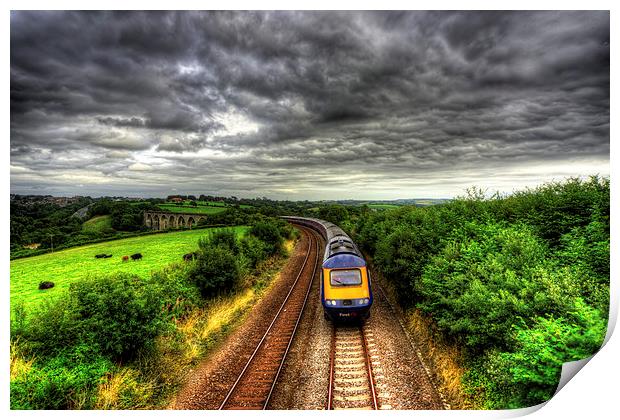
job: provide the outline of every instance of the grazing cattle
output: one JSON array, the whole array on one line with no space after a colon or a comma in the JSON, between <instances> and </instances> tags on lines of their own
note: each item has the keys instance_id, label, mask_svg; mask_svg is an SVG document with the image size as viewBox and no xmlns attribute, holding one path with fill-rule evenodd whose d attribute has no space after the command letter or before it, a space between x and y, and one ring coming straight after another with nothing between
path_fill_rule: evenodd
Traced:
<instances>
[{"instance_id":1,"label":"grazing cattle","mask_svg":"<svg viewBox=\"0 0 620 420\"><path fill-rule=\"evenodd\" d=\"M105 258L111 258L112 256L112 254L106 254L102 257Z\"/></svg>"},{"instance_id":2,"label":"grazing cattle","mask_svg":"<svg viewBox=\"0 0 620 420\"><path fill-rule=\"evenodd\" d=\"M129 256L123 256L122 259L123 262L127 262L129 260Z\"/></svg>"},{"instance_id":3,"label":"grazing cattle","mask_svg":"<svg viewBox=\"0 0 620 420\"><path fill-rule=\"evenodd\" d=\"M45 282L40 282L38 289L41 290L49 289L53 287L54 287L54 283L49 281L43 281Z\"/></svg>"},{"instance_id":4,"label":"grazing cattle","mask_svg":"<svg viewBox=\"0 0 620 420\"><path fill-rule=\"evenodd\" d=\"M94 256L96 257L95 258L99 259L100 258L106 258L106 254L98 254Z\"/></svg>"},{"instance_id":5,"label":"grazing cattle","mask_svg":"<svg viewBox=\"0 0 620 420\"><path fill-rule=\"evenodd\" d=\"M137 253L132 255L131 256L132 260L134 260L134 261L142 259L142 257L143 257L141 253Z\"/></svg>"},{"instance_id":6,"label":"grazing cattle","mask_svg":"<svg viewBox=\"0 0 620 420\"><path fill-rule=\"evenodd\" d=\"M190 261L196 258L197 258L197 252L193 252L185 254L183 256L184 261Z\"/></svg>"}]
</instances>

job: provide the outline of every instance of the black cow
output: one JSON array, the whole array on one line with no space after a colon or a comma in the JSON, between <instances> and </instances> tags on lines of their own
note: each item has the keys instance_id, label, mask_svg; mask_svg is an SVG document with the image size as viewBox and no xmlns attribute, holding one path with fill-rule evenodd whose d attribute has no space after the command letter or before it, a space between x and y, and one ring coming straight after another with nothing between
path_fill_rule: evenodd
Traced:
<instances>
[{"instance_id":1,"label":"black cow","mask_svg":"<svg viewBox=\"0 0 620 420\"><path fill-rule=\"evenodd\" d=\"M131 259L134 261L142 259L142 257L143 257L141 253L138 253L131 255Z\"/></svg>"},{"instance_id":2,"label":"black cow","mask_svg":"<svg viewBox=\"0 0 620 420\"><path fill-rule=\"evenodd\" d=\"M103 258L110 258L114 255L111 254L104 254Z\"/></svg>"},{"instance_id":3,"label":"black cow","mask_svg":"<svg viewBox=\"0 0 620 420\"><path fill-rule=\"evenodd\" d=\"M95 258L99 259L102 258L106 258L106 254L98 254L94 256L96 257Z\"/></svg>"},{"instance_id":4,"label":"black cow","mask_svg":"<svg viewBox=\"0 0 620 420\"><path fill-rule=\"evenodd\" d=\"M38 289L41 290L49 289L53 287L54 287L54 283L49 281L43 281L45 282L40 282Z\"/></svg>"},{"instance_id":5,"label":"black cow","mask_svg":"<svg viewBox=\"0 0 620 420\"><path fill-rule=\"evenodd\" d=\"M193 252L185 254L183 256L184 261L190 261L195 259L196 258L197 258L198 253L196 252Z\"/></svg>"}]
</instances>

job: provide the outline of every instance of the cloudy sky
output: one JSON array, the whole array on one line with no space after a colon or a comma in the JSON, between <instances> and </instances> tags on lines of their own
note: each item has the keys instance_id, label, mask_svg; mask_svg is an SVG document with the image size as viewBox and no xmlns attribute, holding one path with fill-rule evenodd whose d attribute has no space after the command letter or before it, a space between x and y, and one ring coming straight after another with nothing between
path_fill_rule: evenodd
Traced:
<instances>
[{"instance_id":1,"label":"cloudy sky","mask_svg":"<svg viewBox=\"0 0 620 420\"><path fill-rule=\"evenodd\" d=\"M210 194L297 199L451 197L474 185L504 192L570 176L609 175L609 12L403 12L375 13L301 12L249 13L239 12L177 13L11 12L10 92L11 192L25 194L163 196L174 193Z\"/></svg>"}]
</instances>

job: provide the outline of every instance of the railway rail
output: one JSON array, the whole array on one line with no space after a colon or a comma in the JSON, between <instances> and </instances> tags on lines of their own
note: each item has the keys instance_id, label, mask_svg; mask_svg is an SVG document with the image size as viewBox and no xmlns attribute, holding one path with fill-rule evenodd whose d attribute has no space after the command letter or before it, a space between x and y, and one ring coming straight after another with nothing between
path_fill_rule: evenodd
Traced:
<instances>
[{"instance_id":1,"label":"railway rail","mask_svg":"<svg viewBox=\"0 0 620 420\"><path fill-rule=\"evenodd\" d=\"M309 243L307 253L301 268L295 280L283 302L265 333L250 356L246 364L219 407L220 410L229 409L266 409L283 366L301 318L315 276L320 254L320 243L317 235L313 230L299 227L309 235Z\"/></svg>"},{"instance_id":2,"label":"railway rail","mask_svg":"<svg viewBox=\"0 0 620 420\"><path fill-rule=\"evenodd\" d=\"M334 325L333 327L327 404L326 409L378 409L377 393L373 371L368 349L368 345L363 326L343 326Z\"/></svg>"}]
</instances>

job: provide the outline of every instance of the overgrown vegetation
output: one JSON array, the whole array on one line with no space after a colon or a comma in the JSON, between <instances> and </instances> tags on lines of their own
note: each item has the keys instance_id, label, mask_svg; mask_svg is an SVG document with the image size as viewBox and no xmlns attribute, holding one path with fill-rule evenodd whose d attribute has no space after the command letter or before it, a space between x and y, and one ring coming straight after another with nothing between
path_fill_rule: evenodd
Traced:
<instances>
[{"instance_id":1,"label":"overgrown vegetation","mask_svg":"<svg viewBox=\"0 0 620 420\"><path fill-rule=\"evenodd\" d=\"M186 363L193 363L239 319L239 313L251 304L256 288L265 285L260 273L274 274L263 266L271 255L276 258L284 252L283 241L294 237L295 233L278 220L263 219L260 228L276 234L266 242L251 232L241 240L231 231L217 232L200 240L196 260L171 265L144 278L124 273L89 278L72 284L66 293L36 311L28 312L23 306L14 312L11 321L11 409L44 409L147 408L160 407L179 380L178 371L171 378L171 359L178 357ZM211 311L223 301L231 303L236 310L226 315ZM202 325L199 337L187 338L197 323ZM263 251L247 253L248 244L257 247Z\"/></svg>"},{"instance_id":2,"label":"overgrown vegetation","mask_svg":"<svg viewBox=\"0 0 620 420\"><path fill-rule=\"evenodd\" d=\"M471 190L468 195L450 203L426 208L406 207L378 212L352 215L341 223L373 258L376 267L393 284L403 307L420 310L433 320L441 334L462 349L467 372L463 377L463 389L483 408L512 408L534 405L549 399L555 391L563 363L589 356L599 348L605 336L609 299L609 180L593 177L587 180L574 179L548 184L508 196L486 199L480 191Z\"/></svg>"}]
</instances>

